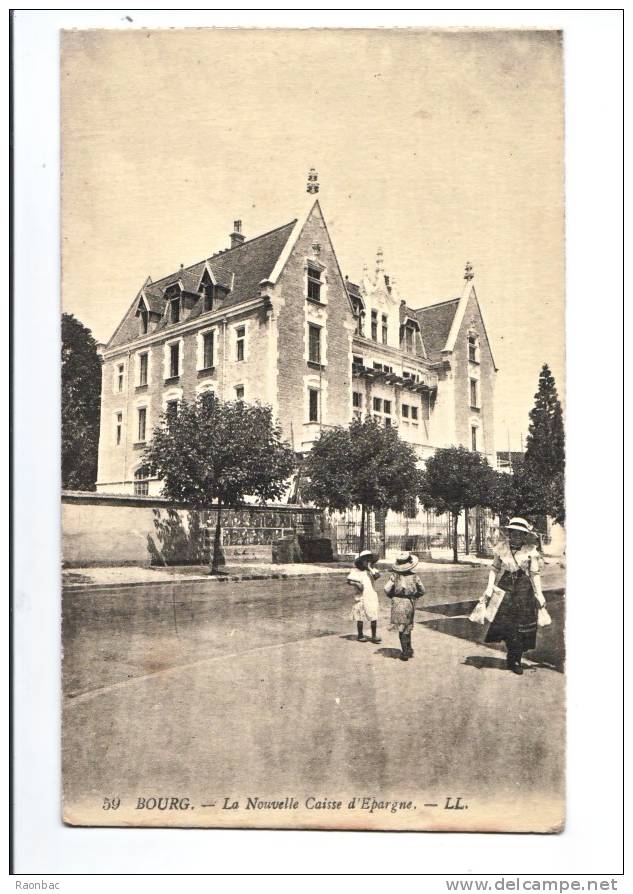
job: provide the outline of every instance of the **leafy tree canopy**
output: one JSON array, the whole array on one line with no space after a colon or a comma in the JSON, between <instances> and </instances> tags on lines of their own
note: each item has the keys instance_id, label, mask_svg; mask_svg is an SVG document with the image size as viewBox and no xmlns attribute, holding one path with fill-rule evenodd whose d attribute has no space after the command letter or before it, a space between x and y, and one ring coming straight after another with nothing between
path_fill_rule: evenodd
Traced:
<instances>
[{"instance_id":1,"label":"leafy tree canopy","mask_svg":"<svg viewBox=\"0 0 633 894\"><path fill-rule=\"evenodd\" d=\"M94 490L96 484L100 417L101 365L96 348L96 343L89 329L72 315L63 313L62 317L61 384L62 438L62 486L69 489L84 490Z\"/></svg>"},{"instance_id":2,"label":"leafy tree canopy","mask_svg":"<svg viewBox=\"0 0 633 894\"><path fill-rule=\"evenodd\" d=\"M221 508L238 506L248 496L254 497L262 503L282 497L295 464L294 453L282 439L279 426L273 421L271 408L257 404L250 405L240 401L222 403L212 394L203 394L193 402L182 401L176 413L164 413L144 454L144 459L151 469L163 482L163 494L172 499L185 502L196 508L208 509L216 502L217 516L211 571L216 572L223 561L221 550Z\"/></svg>"},{"instance_id":3,"label":"leafy tree canopy","mask_svg":"<svg viewBox=\"0 0 633 894\"><path fill-rule=\"evenodd\" d=\"M163 482L163 494L173 499L186 502L197 508L207 508L215 501L226 507L239 505L249 495L263 503L282 496L295 464L293 451L281 438L280 427L273 422L271 408L257 404L252 405L239 401L222 403L212 394L203 394L193 402L182 401L176 414L164 414L144 454L147 463Z\"/></svg>"},{"instance_id":4,"label":"leafy tree canopy","mask_svg":"<svg viewBox=\"0 0 633 894\"><path fill-rule=\"evenodd\" d=\"M439 513L448 512L458 515L462 510L480 506L489 506L494 496L493 487L496 480L492 469L482 455L461 447L440 448L427 461L425 470L421 477L419 496L424 506Z\"/></svg>"},{"instance_id":5,"label":"leafy tree canopy","mask_svg":"<svg viewBox=\"0 0 633 894\"><path fill-rule=\"evenodd\" d=\"M305 496L318 505L333 510L342 510L353 506L371 509L403 509L407 498L416 493L419 473L416 467L416 455L412 447L399 438L396 428L384 427L370 416L363 420L354 419L347 429L337 428L322 433L306 460L305 472L309 480Z\"/></svg>"}]
</instances>

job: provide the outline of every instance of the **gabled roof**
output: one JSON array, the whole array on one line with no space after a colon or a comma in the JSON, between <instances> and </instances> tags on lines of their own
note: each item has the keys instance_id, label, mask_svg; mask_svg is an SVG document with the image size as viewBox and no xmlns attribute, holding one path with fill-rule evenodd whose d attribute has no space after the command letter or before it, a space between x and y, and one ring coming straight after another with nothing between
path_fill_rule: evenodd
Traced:
<instances>
[{"instance_id":1,"label":"gabled roof","mask_svg":"<svg viewBox=\"0 0 633 894\"><path fill-rule=\"evenodd\" d=\"M141 292L141 298L144 299L146 305L149 311L154 313L161 314L164 312L165 301L161 291L152 289L152 286L145 286Z\"/></svg>"},{"instance_id":2,"label":"gabled roof","mask_svg":"<svg viewBox=\"0 0 633 894\"><path fill-rule=\"evenodd\" d=\"M461 299L455 298L411 311L420 324L423 341L429 359L434 360L440 359L442 350L445 350L453 322Z\"/></svg>"},{"instance_id":3,"label":"gabled roof","mask_svg":"<svg viewBox=\"0 0 633 894\"><path fill-rule=\"evenodd\" d=\"M233 248L222 251L204 260L170 274L154 282L148 279L136 298L133 306L136 311L140 298L144 296L149 309L162 315L165 307L164 293L166 289L180 281L185 291L195 294L199 291L200 285L205 269L209 269L216 284L226 289L228 293L222 302L221 307L231 307L258 296L261 281L269 279L298 221L294 220L289 223L245 242ZM122 330L127 314L110 341L108 346L114 346L127 340ZM192 308L189 319L200 315L201 309L199 302ZM171 324L164 317L156 328L161 329Z\"/></svg>"}]
</instances>

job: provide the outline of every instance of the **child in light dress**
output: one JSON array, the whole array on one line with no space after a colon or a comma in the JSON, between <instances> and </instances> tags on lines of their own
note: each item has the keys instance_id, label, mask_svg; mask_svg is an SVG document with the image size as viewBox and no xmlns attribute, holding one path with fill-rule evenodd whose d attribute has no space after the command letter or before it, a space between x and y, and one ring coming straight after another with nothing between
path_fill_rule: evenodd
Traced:
<instances>
[{"instance_id":1,"label":"child in light dress","mask_svg":"<svg viewBox=\"0 0 633 894\"><path fill-rule=\"evenodd\" d=\"M351 613L350 617L357 622L357 638L359 642L367 642L368 638L364 634L364 624L369 623L371 627L371 634L370 641L374 643L380 643L381 641L377 634L378 611L379 607L378 598L374 582L381 574L373 567L378 558L369 550L364 550L359 553L354 562L354 568L347 577L347 581L356 591L356 601Z\"/></svg>"}]
</instances>

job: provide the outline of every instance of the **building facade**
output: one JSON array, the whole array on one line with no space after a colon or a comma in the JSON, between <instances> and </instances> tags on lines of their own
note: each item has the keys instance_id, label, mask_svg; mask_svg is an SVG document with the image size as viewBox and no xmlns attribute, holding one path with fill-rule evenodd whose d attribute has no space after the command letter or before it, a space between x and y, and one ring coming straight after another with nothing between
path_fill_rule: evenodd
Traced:
<instances>
[{"instance_id":1,"label":"building facade","mask_svg":"<svg viewBox=\"0 0 633 894\"><path fill-rule=\"evenodd\" d=\"M285 437L299 454L308 451L323 429L348 424L353 415L370 413L384 425L397 426L400 436L414 446L421 462L438 447L461 444L485 454L494 464L494 362L469 265L459 297L418 309L400 296L384 269L380 251L372 277L366 271L358 284L342 275L319 202L315 198L304 217L246 241L236 220L229 248L155 282L148 277L103 352L101 422L97 491L108 493L159 494L160 482L151 478L142 460L143 450L164 413L177 411L178 403L210 389L222 400L258 401L271 405Z\"/></svg>"}]
</instances>

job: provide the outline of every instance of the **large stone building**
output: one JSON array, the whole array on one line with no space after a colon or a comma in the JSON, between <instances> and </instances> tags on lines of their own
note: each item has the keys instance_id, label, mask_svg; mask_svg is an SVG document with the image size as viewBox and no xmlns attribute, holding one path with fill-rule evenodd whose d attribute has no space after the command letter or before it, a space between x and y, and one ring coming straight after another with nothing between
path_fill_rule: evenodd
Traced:
<instances>
[{"instance_id":1,"label":"large stone building","mask_svg":"<svg viewBox=\"0 0 633 894\"><path fill-rule=\"evenodd\" d=\"M370 412L384 424L397 426L401 437L414 445L421 461L439 446L461 444L485 454L494 464L494 363L469 265L465 271L460 297L416 309L414 297L404 301L384 271L380 251L372 277L366 271L359 283L350 282L341 272L319 202L315 197L305 216L247 241L236 220L229 248L156 281L147 278L103 352L101 425L97 490L106 493L156 494L161 482L150 478L141 458L143 450L162 414L177 407L178 402L211 388L221 400L242 399L270 404L287 438L297 452L308 451L322 429L348 424L353 415Z\"/></svg>"}]
</instances>

